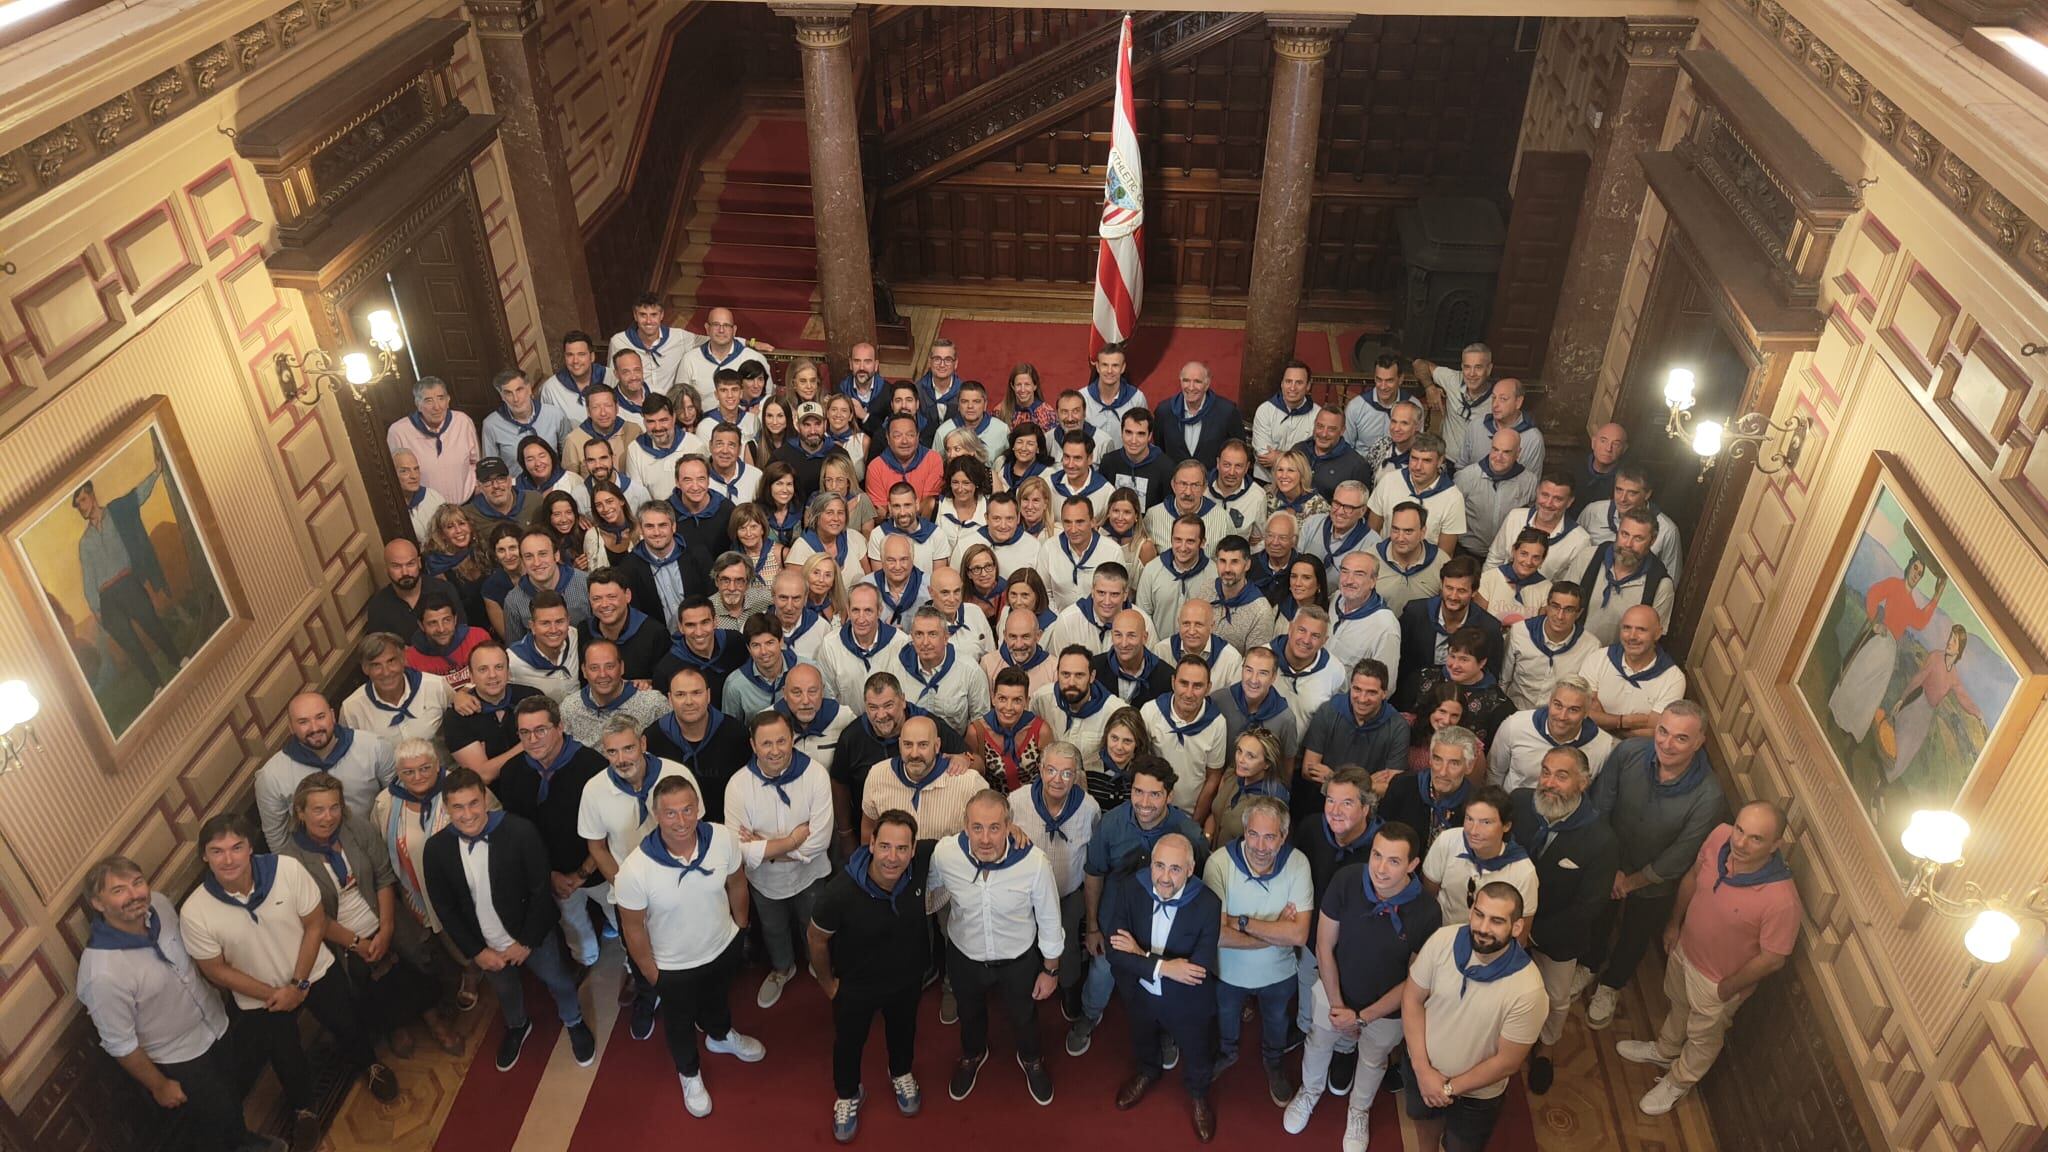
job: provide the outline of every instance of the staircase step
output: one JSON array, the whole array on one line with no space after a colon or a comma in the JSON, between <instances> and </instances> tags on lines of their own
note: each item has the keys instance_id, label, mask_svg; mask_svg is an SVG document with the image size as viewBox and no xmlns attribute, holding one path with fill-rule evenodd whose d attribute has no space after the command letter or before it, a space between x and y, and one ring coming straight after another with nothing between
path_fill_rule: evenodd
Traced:
<instances>
[{"instance_id":1,"label":"staircase step","mask_svg":"<svg viewBox=\"0 0 2048 1152\"><path fill-rule=\"evenodd\" d=\"M721 210L736 210L755 213L770 213L809 217L813 214L812 190L807 178L801 183L774 183L755 180L735 180L728 178L718 196L717 205Z\"/></svg>"},{"instance_id":2,"label":"staircase step","mask_svg":"<svg viewBox=\"0 0 2048 1152\"><path fill-rule=\"evenodd\" d=\"M781 246L814 249L816 241L815 224L810 218L781 215L727 212L722 211L709 218L695 214L687 226L687 242Z\"/></svg>"},{"instance_id":3,"label":"staircase step","mask_svg":"<svg viewBox=\"0 0 2048 1152\"><path fill-rule=\"evenodd\" d=\"M678 264L694 265L695 269L707 274L753 276L816 280L817 254L813 247L746 244L720 242L706 247L700 258L693 261L685 259Z\"/></svg>"}]
</instances>

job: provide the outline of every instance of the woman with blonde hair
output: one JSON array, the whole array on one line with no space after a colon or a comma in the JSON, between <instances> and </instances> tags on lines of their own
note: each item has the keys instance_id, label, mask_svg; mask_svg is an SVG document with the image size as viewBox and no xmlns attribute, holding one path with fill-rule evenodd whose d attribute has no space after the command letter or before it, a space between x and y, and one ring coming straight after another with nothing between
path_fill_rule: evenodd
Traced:
<instances>
[{"instance_id":1,"label":"woman with blonde hair","mask_svg":"<svg viewBox=\"0 0 2048 1152\"><path fill-rule=\"evenodd\" d=\"M822 371L817 361L807 357L799 357L792 361L787 376L787 387L784 393L785 402L792 412L802 403L811 402L823 404L822 391Z\"/></svg>"},{"instance_id":2,"label":"woman with blonde hair","mask_svg":"<svg viewBox=\"0 0 2048 1152\"><path fill-rule=\"evenodd\" d=\"M848 523L848 502L843 496L829 490L820 490L807 505L804 519L805 529L783 558L784 564L807 570L811 560L819 555L831 558L840 571L840 584L847 589L861 578L861 566L859 560L865 549L854 537Z\"/></svg>"},{"instance_id":3,"label":"woman with blonde hair","mask_svg":"<svg viewBox=\"0 0 2048 1152\"><path fill-rule=\"evenodd\" d=\"M1041 540L1050 538L1058 529L1057 518L1050 513L1054 505L1054 495L1051 486L1043 476L1031 476L1016 487L1022 530L1028 535Z\"/></svg>"},{"instance_id":4,"label":"woman with blonde hair","mask_svg":"<svg viewBox=\"0 0 2048 1152\"><path fill-rule=\"evenodd\" d=\"M483 543L483 538L457 504L445 504L433 514L422 557L423 571L448 581L459 595L467 621L481 625L488 620L481 589L484 580L497 566Z\"/></svg>"},{"instance_id":5,"label":"woman with blonde hair","mask_svg":"<svg viewBox=\"0 0 2048 1152\"><path fill-rule=\"evenodd\" d=\"M827 620L836 623L845 620L847 585L844 579L844 571L830 555L815 555L805 562L802 568L807 606Z\"/></svg>"},{"instance_id":6,"label":"woman with blonde hair","mask_svg":"<svg viewBox=\"0 0 2048 1152\"><path fill-rule=\"evenodd\" d=\"M1285 765L1279 737L1266 727L1250 727L1239 734L1232 750L1231 767L1212 802L1204 831L1211 845L1219 847L1243 836L1243 819L1247 802L1257 796L1271 796L1286 806L1291 792L1285 779Z\"/></svg>"},{"instance_id":7,"label":"woman with blonde hair","mask_svg":"<svg viewBox=\"0 0 2048 1152\"><path fill-rule=\"evenodd\" d=\"M863 537L877 518L877 511L865 491L853 458L836 450L827 454L821 466L819 492L836 494L843 499L846 525L849 530ZM841 557L842 568L847 566L845 560Z\"/></svg>"},{"instance_id":8,"label":"woman with blonde hair","mask_svg":"<svg viewBox=\"0 0 2048 1152\"><path fill-rule=\"evenodd\" d=\"M767 515L757 503L749 502L734 506L729 521L728 534L733 549L746 558L752 570L752 580L763 586L770 586L784 564L784 551L773 535Z\"/></svg>"},{"instance_id":9,"label":"woman with blonde hair","mask_svg":"<svg viewBox=\"0 0 2048 1152\"><path fill-rule=\"evenodd\" d=\"M1274 479L1270 490L1269 507L1276 511L1285 510L1300 519L1329 512L1328 501L1310 485L1312 473L1307 457L1299 451L1285 451L1275 458L1272 469Z\"/></svg>"}]
</instances>

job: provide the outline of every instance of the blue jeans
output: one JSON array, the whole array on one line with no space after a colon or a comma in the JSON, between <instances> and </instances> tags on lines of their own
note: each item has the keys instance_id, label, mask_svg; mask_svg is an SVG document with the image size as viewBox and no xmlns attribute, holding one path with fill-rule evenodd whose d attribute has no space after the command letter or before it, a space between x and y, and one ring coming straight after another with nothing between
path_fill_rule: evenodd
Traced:
<instances>
[{"instance_id":1,"label":"blue jeans","mask_svg":"<svg viewBox=\"0 0 2048 1152\"><path fill-rule=\"evenodd\" d=\"M1084 1016L1091 1021L1099 1021L1105 1010L1115 986L1115 979L1107 958L1107 946L1105 943L1105 954L1088 957L1087 971L1083 981L1082 996L1082 1008Z\"/></svg>"},{"instance_id":2,"label":"blue jeans","mask_svg":"<svg viewBox=\"0 0 2048 1152\"><path fill-rule=\"evenodd\" d=\"M525 963L485 972L497 996L508 1029L517 1030L527 1024L522 973L530 973L543 984L554 998L560 1020L565 1026L580 1023L583 1018L576 981L568 968L562 952L558 933L551 932L545 940L532 948Z\"/></svg>"},{"instance_id":3,"label":"blue jeans","mask_svg":"<svg viewBox=\"0 0 2048 1152\"><path fill-rule=\"evenodd\" d=\"M1264 1065L1270 1069L1280 1066L1285 1049L1290 1004L1297 980L1290 976L1261 988L1242 988L1219 980L1217 985L1219 1050L1224 1060L1234 1057L1238 1050L1242 1018L1242 1006L1248 998L1257 1002L1261 1027L1261 1052Z\"/></svg>"}]
</instances>

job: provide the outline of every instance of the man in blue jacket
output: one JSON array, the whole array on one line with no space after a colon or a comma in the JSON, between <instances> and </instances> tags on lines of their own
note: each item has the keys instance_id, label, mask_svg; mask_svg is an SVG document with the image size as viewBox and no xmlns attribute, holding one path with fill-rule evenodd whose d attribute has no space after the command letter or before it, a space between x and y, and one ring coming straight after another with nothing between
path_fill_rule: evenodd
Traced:
<instances>
[{"instance_id":1,"label":"man in blue jacket","mask_svg":"<svg viewBox=\"0 0 2048 1152\"><path fill-rule=\"evenodd\" d=\"M1118 1091L1115 1102L1119 1111L1134 1108L1163 1075L1161 1033L1171 1036L1181 1054L1184 1083L1190 1097L1195 1136L1205 1144L1214 1138L1215 1116L1208 1092L1213 1070L1212 1034L1217 1004L1213 975L1217 971L1221 926L1221 899L1200 880L1192 841L1177 833L1168 833L1154 845L1147 875L1131 874L1123 880L1128 890L1107 909L1103 924L1110 961L1130 1018L1135 1070Z\"/></svg>"}]
</instances>

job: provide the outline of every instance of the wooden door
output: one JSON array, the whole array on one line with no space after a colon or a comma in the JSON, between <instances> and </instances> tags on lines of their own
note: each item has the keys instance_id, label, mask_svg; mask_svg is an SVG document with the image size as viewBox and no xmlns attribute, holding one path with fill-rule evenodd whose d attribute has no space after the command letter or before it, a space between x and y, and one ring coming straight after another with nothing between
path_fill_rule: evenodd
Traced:
<instances>
[{"instance_id":1,"label":"wooden door","mask_svg":"<svg viewBox=\"0 0 2048 1152\"><path fill-rule=\"evenodd\" d=\"M1583 204L1590 157L1581 152L1529 152L1521 161L1504 247L1487 341L1493 351L1498 376L1526 377L1539 373L1544 363L1570 252Z\"/></svg>"}]
</instances>

